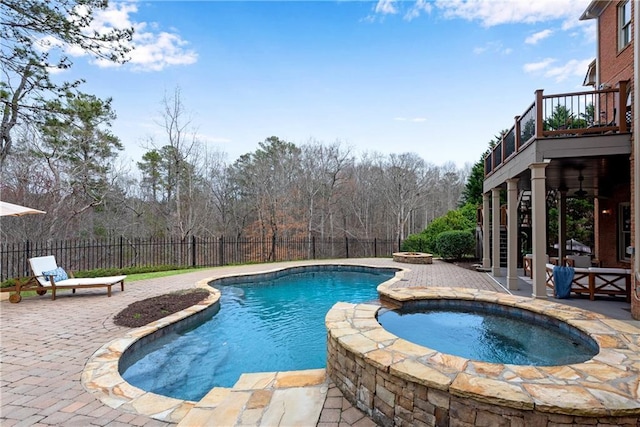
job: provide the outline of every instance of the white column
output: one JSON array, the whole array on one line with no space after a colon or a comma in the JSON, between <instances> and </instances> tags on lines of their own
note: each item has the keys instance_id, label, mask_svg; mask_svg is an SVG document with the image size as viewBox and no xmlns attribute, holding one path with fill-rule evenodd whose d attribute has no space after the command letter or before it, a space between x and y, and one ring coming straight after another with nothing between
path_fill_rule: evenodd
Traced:
<instances>
[{"instance_id":1,"label":"white column","mask_svg":"<svg viewBox=\"0 0 640 427\"><path fill-rule=\"evenodd\" d=\"M566 223L566 198L567 190L560 190L559 192L560 196L558 200L558 265L563 265L563 261L566 256L566 243L567 237L566 230L567 232Z\"/></svg>"},{"instance_id":2,"label":"white column","mask_svg":"<svg viewBox=\"0 0 640 427\"><path fill-rule=\"evenodd\" d=\"M483 220L482 227L483 239L482 243L483 249L483 255L482 264L483 268L488 270L491 266L490 247L490 235L491 231L490 224L490 219L491 215L490 208L490 200L489 193L483 193Z\"/></svg>"},{"instance_id":3,"label":"white column","mask_svg":"<svg viewBox=\"0 0 640 427\"><path fill-rule=\"evenodd\" d=\"M495 188L491 190L492 194L492 274L497 277L502 275L500 264L500 192L500 188Z\"/></svg>"},{"instance_id":4,"label":"white column","mask_svg":"<svg viewBox=\"0 0 640 427\"><path fill-rule=\"evenodd\" d=\"M546 236L546 180L545 169L548 163L534 163L529 166L531 173L532 220L533 248L532 270L533 274L533 290L532 297L537 298L546 299L546 251L547 247Z\"/></svg>"},{"instance_id":5,"label":"white column","mask_svg":"<svg viewBox=\"0 0 640 427\"><path fill-rule=\"evenodd\" d=\"M510 290L518 290L518 284L517 265L518 259L518 240L517 207L517 200L518 190L517 188L518 178L507 179L507 288Z\"/></svg>"}]
</instances>

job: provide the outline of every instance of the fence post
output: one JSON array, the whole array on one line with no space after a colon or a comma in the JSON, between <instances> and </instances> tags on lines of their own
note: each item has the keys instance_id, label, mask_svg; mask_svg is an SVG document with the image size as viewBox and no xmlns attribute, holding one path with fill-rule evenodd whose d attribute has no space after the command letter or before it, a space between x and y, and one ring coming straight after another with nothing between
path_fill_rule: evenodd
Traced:
<instances>
[{"instance_id":1,"label":"fence post","mask_svg":"<svg viewBox=\"0 0 640 427\"><path fill-rule=\"evenodd\" d=\"M346 254L346 258L349 258L349 250L348 237L345 236L345 240Z\"/></svg>"},{"instance_id":2,"label":"fence post","mask_svg":"<svg viewBox=\"0 0 640 427\"><path fill-rule=\"evenodd\" d=\"M377 257L377 238L374 238L374 257L378 258Z\"/></svg>"},{"instance_id":3,"label":"fence post","mask_svg":"<svg viewBox=\"0 0 640 427\"><path fill-rule=\"evenodd\" d=\"M28 264L28 259L31 258L31 248L30 241L27 240L26 243L26 256L23 262L23 273L25 273L25 275L28 275L29 268L27 264Z\"/></svg>"},{"instance_id":4,"label":"fence post","mask_svg":"<svg viewBox=\"0 0 640 427\"><path fill-rule=\"evenodd\" d=\"M397 251L400 252L401 250L401 239L402 238L398 237L398 242Z\"/></svg>"},{"instance_id":5,"label":"fence post","mask_svg":"<svg viewBox=\"0 0 640 427\"><path fill-rule=\"evenodd\" d=\"M316 258L316 243L315 236L312 236L312 259L315 260Z\"/></svg>"},{"instance_id":6,"label":"fence post","mask_svg":"<svg viewBox=\"0 0 640 427\"><path fill-rule=\"evenodd\" d=\"M119 268L122 269L123 269L123 263L124 265L123 258L124 254L123 253L124 239L122 235L121 235L119 240Z\"/></svg>"},{"instance_id":7,"label":"fence post","mask_svg":"<svg viewBox=\"0 0 640 427\"><path fill-rule=\"evenodd\" d=\"M193 234L192 237L192 267L196 267L197 265L196 259L197 255L196 244L196 238Z\"/></svg>"},{"instance_id":8,"label":"fence post","mask_svg":"<svg viewBox=\"0 0 640 427\"><path fill-rule=\"evenodd\" d=\"M272 261L277 262L278 260L276 252L276 236L274 233L272 236L271 249L272 257Z\"/></svg>"},{"instance_id":9,"label":"fence post","mask_svg":"<svg viewBox=\"0 0 640 427\"><path fill-rule=\"evenodd\" d=\"M224 236L221 236L219 242L219 264L220 266L224 265Z\"/></svg>"}]
</instances>

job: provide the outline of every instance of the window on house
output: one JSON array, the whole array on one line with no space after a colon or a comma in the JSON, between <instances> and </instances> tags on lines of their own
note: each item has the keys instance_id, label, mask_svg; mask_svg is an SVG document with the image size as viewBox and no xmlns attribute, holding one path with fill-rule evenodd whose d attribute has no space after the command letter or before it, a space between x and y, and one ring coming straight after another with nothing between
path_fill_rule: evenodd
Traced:
<instances>
[{"instance_id":1,"label":"window on house","mask_svg":"<svg viewBox=\"0 0 640 427\"><path fill-rule=\"evenodd\" d=\"M618 6L619 28L619 51L625 47L630 43L631 39L631 1L627 0Z\"/></svg>"},{"instance_id":2,"label":"window on house","mask_svg":"<svg viewBox=\"0 0 640 427\"><path fill-rule=\"evenodd\" d=\"M630 261L630 254L627 253L627 248L631 246L631 226L630 203L620 203L618 211L618 259L622 261Z\"/></svg>"}]
</instances>

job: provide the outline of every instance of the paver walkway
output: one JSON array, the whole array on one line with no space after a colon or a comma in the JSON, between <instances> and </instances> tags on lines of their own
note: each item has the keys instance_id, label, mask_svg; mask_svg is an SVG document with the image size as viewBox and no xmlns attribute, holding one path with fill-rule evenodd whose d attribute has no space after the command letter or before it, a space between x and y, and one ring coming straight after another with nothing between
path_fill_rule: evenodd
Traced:
<instances>
[{"instance_id":1,"label":"paver walkway","mask_svg":"<svg viewBox=\"0 0 640 427\"><path fill-rule=\"evenodd\" d=\"M126 283L124 292L114 291L111 298L107 298L104 289L80 290L73 296L70 292L60 293L55 301L51 301L49 295L24 298L18 305L5 300L0 303L0 425L5 426L39 426L50 425L79 426L93 425L120 426L162 426L171 424L137 414L106 406L83 388L80 379L86 362L93 353L106 343L122 335L130 329L114 325L113 317L129 304L142 299L192 287L200 280L231 274L257 272L285 266L308 264L308 262L290 262L277 264L222 267L175 276ZM486 274L463 269L436 260L432 265L418 265L398 264L388 258L320 261L324 263L343 263L401 267L411 269L396 286L456 286L498 291L504 290ZM317 426L370 426L374 424L342 398L338 389L329 384L326 398Z\"/></svg>"}]
</instances>

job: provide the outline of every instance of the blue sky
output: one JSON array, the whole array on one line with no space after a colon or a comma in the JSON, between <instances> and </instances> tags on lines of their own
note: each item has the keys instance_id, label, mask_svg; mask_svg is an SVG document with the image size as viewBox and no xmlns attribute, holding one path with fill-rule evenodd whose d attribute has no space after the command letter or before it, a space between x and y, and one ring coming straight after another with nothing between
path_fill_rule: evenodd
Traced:
<instances>
[{"instance_id":1,"label":"blue sky","mask_svg":"<svg viewBox=\"0 0 640 427\"><path fill-rule=\"evenodd\" d=\"M365 152L395 153L414 152L437 166L451 160L459 166L478 161L491 139L501 130L512 126L514 116L522 113L533 100L535 89L558 93L581 90L588 63L595 57L595 23L577 21L589 2L577 0L496 1L464 0L379 1L163 1L115 2L96 24L107 26L133 26L137 29L130 63L120 66L98 63L86 57L76 57L72 68L60 75L66 79L81 77L87 81L82 90L112 99L118 117L112 129L126 146L125 157L138 162L150 137L159 146L166 144L159 124L162 98L178 87L196 136L206 147L226 152L229 161L256 149L259 142L273 135L300 145L312 139L328 143L340 141L358 154Z\"/></svg>"}]
</instances>

